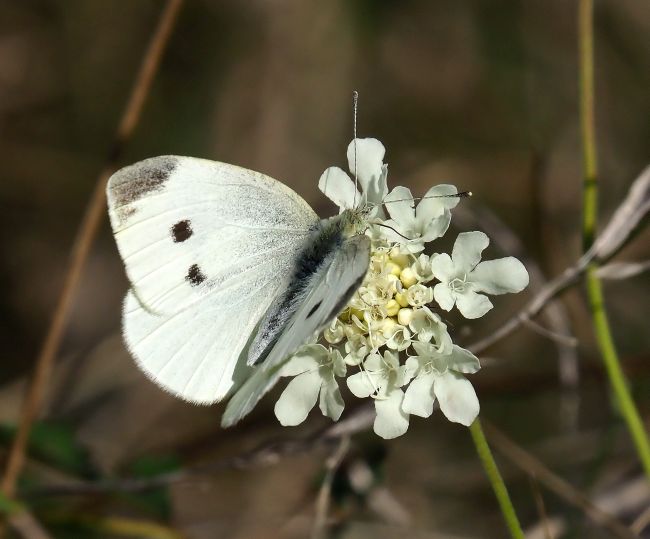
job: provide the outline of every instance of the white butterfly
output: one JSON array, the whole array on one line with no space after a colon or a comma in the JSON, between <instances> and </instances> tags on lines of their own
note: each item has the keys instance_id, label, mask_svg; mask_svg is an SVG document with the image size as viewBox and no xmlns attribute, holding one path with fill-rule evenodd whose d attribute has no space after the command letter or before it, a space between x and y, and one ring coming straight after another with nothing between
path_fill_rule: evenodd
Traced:
<instances>
[{"instance_id":1,"label":"white butterfly","mask_svg":"<svg viewBox=\"0 0 650 539\"><path fill-rule=\"evenodd\" d=\"M236 388L242 386L230 402L222 423L229 426L245 415L277 379L276 373L285 359L335 318L362 282L369 266L370 240L364 233L367 220L365 205L344 211L336 217L321 221L305 201L285 185L265 175L231 165L188 157L160 156L121 169L110 178L107 188L109 212L114 235L131 284L123 309L123 330L126 344L142 370L157 384L185 400L206 405L223 399Z\"/></svg>"}]
</instances>

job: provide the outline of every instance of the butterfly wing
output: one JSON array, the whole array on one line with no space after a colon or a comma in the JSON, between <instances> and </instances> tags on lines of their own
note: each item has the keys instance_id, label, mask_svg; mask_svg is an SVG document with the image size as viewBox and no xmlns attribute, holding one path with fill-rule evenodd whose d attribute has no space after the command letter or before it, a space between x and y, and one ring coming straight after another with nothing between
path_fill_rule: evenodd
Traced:
<instances>
[{"instance_id":1,"label":"butterfly wing","mask_svg":"<svg viewBox=\"0 0 650 539\"><path fill-rule=\"evenodd\" d=\"M164 388L187 400L204 403L221 400L231 388L238 359L256 325L274 298L286 288L296 259L318 220L312 209L292 190L267 176L231 165L187 157L165 156L146 160L118 171L109 180L107 192L111 224L132 288L124 303L123 326L126 343L143 371Z\"/></svg>"},{"instance_id":2,"label":"butterfly wing","mask_svg":"<svg viewBox=\"0 0 650 539\"><path fill-rule=\"evenodd\" d=\"M370 258L370 238L364 235L357 235L343 241L339 248L335 250L309 282L306 292L294 314L284 328L270 351L261 364L231 398L222 418L222 426L227 427L233 425L250 412L263 395L271 389L278 380L281 367L290 354L307 341L317 332L325 328L342 310L360 285L367 272Z\"/></svg>"}]
</instances>

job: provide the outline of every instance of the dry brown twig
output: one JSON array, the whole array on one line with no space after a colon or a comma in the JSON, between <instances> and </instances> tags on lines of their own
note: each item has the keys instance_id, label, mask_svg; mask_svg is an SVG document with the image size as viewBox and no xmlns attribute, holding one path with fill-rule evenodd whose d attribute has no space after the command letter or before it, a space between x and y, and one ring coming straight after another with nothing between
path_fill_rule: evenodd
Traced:
<instances>
[{"instance_id":1,"label":"dry brown twig","mask_svg":"<svg viewBox=\"0 0 650 539\"><path fill-rule=\"evenodd\" d=\"M326 536L327 518L330 504L332 484L336 473L347 453L350 445L350 436L344 436L340 438L339 444L333 454L327 460L325 464L326 472L317 498L316 509L312 533L312 539L321 539Z\"/></svg>"},{"instance_id":2,"label":"dry brown twig","mask_svg":"<svg viewBox=\"0 0 650 539\"><path fill-rule=\"evenodd\" d=\"M455 208L454 219L459 222L463 228L469 228L475 224L481 227L495 243L503 253L520 259L527 269L530 277L529 292L535 294L540 293L549 282L539 264L529 254L520 238L492 212L488 208L474 206L471 211L463 206ZM578 358L573 343L567 346L567 342L573 339L567 311L560 301L550 301L545 308L545 319L550 328L541 333L545 336L551 338L556 344L558 356L558 368L559 380L565 388L575 388L579 382Z\"/></svg>"},{"instance_id":3,"label":"dry brown twig","mask_svg":"<svg viewBox=\"0 0 650 539\"><path fill-rule=\"evenodd\" d=\"M605 228L587 252L572 266L568 268L560 275L551 281L537 294L533 298L526 307L487 337L470 345L468 349L477 355L512 333L527 321L538 315L552 299L577 281L584 273L591 262L597 262L601 264L611 259L627 242L640 225L643 219L650 211L650 166L647 166L633 183L626 198L620 205Z\"/></svg>"},{"instance_id":4,"label":"dry brown twig","mask_svg":"<svg viewBox=\"0 0 650 539\"><path fill-rule=\"evenodd\" d=\"M105 185L116 166L125 144L131 136L139 120L143 106L161 61L162 55L169 40L183 0L168 0L146 51L116 133L113 145L105 165L97 180L72 248L69 265L64 284L45 339L36 361L34 371L22 406L19 426L11 447L1 487L3 492L10 497L14 495L16 482L23 466L25 453L32 425L40 409L45 396L47 383L54 360L58 351L84 265L104 215Z\"/></svg>"},{"instance_id":5,"label":"dry brown twig","mask_svg":"<svg viewBox=\"0 0 650 539\"><path fill-rule=\"evenodd\" d=\"M600 508L581 492L549 469L540 461L531 454L516 444L497 428L483 420L483 427L490 442L514 464L528 474L533 476L560 497L583 510L585 514L595 522L607 529L617 537L624 539L633 539L638 536L613 516Z\"/></svg>"}]
</instances>

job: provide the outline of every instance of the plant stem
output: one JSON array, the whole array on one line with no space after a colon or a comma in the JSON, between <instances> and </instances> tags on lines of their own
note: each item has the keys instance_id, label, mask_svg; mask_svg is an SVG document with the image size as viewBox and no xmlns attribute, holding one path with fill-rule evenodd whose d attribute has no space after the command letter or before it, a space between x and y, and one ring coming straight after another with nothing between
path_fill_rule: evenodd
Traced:
<instances>
[{"instance_id":1,"label":"plant stem","mask_svg":"<svg viewBox=\"0 0 650 539\"><path fill-rule=\"evenodd\" d=\"M506 487L492 454L484 434L479 418L477 418L469 428L473 440L479 457L495 494L505 521L508 528L513 539L525 539L525 537L520 524Z\"/></svg>"},{"instance_id":2,"label":"plant stem","mask_svg":"<svg viewBox=\"0 0 650 539\"><path fill-rule=\"evenodd\" d=\"M580 0L578 16L579 46L579 73L581 130L583 159L583 212L582 227L583 249L588 250L594 239L597 219L598 179L595 121L594 58L593 15L593 0ZM601 281L596 273L597 268L594 263L587 268L586 279L587 289L596 338L620 411L628 427L644 470L650 481L650 443L641 418L630 393L620 362L617 350L612 335L605 307Z\"/></svg>"},{"instance_id":3,"label":"plant stem","mask_svg":"<svg viewBox=\"0 0 650 539\"><path fill-rule=\"evenodd\" d=\"M620 363L619 358L612 336L605 308L601 282L597 275L595 266L590 266L587 271L587 278L586 283L596 336L605 367L617 401L620 412L626 423L631 435L646 475L650 481L650 444L640 415L633 400L624 374Z\"/></svg>"},{"instance_id":4,"label":"plant stem","mask_svg":"<svg viewBox=\"0 0 650 539\"><path fill-rule=\"evenodd\" d=\"M597 213L598 190L597 181L597 159L595 129L595 116L594 67L593 16L593 0L580 0L578 18L579 44L579 84L580 124L583 152L583 200L582 229L583 251L589 250L595 236Z\"/></svg>"}]
</instances>

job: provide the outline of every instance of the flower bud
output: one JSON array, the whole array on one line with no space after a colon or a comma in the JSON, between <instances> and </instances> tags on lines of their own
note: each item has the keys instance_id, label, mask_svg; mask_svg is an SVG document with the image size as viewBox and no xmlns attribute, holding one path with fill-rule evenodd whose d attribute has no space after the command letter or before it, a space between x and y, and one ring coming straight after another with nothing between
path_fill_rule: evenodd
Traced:
<instances>
[{"instance_id":1,"label":"flower bud","mask_svg":"<svg viewBox=\"0 0 650 539\"><path fill-rule=\"evenodd\" d=\"M393 316L397 315L400 309L400 305L399 304L396 300L392 299L386 303L384 307L385 307L388 316Z\"/></svg>"},{"instance_id":2,"label":"flower bud","mask_svg":"<svg viewBox=\"0 0 650 539\"><path fill-rule=\"evenodd\" d=\"M406 293L399 292L395 294L395 299L401 307L408 307L409 303L407 297L406 298Z\"/></svg>"},{"instance_id":3,"label":"flower bud","mask_svg":"<svg viewBox=\"0 0 650 539\"><path fill-rule=\"evenodd\" d=\"M413 318L413 309L409 308L401 308L398 313L397 317L398 323L404 326L409 325Z\"/></svg>"},{"instance_id":4,"label":"flower bud","mask_svg":"<svg viewBox=\"0 0 650 539\"><path fill-rule=\"evenodd\" d=\"M408 266L401 271L400 275L400 279L404 287L408 288L418 282L417 275L413 269Z\"/></svg>"}]
</instances>

